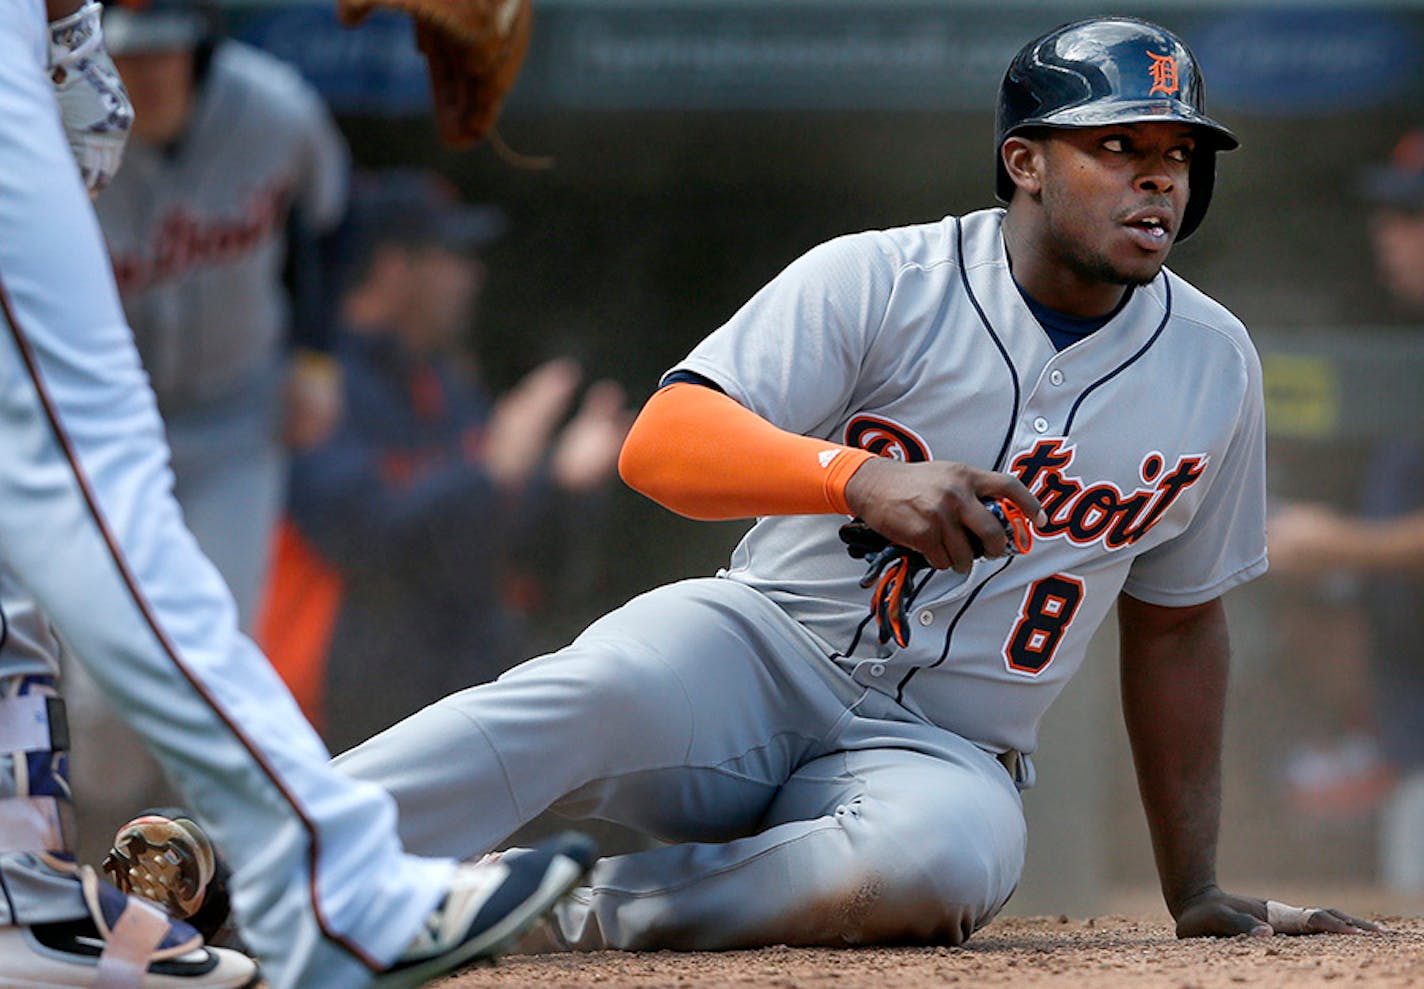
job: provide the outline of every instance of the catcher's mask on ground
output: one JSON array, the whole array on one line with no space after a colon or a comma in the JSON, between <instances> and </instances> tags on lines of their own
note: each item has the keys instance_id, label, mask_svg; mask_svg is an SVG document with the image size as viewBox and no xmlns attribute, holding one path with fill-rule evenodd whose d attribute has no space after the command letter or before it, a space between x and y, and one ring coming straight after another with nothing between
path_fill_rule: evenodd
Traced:
<instances>
[{"instance_id":1,"label":"catcher's mask on ground","mask_svg":"<svg viewBox=\"0 0 1424 989\"><path fill-rule=\"evenodd\" d=\"M1194 126L1197 144L1190 171L1190 197L1176 241L1184 240L1197 228L1209 205L1214 185L1216 152L1235 149L1239 142L1227 128L1205 115L1203 81L1195 57L1179 38L1162 27L1135 18L1111 17L1085 20L1061 26L1024 46L1010 63L1001 85L997 104L995 168L997 198L1008 203L1015 189L1001 158L1005 139L1030 128L1086 128L1114 124L1181 121Z\"/></svg>"}]
</instances>

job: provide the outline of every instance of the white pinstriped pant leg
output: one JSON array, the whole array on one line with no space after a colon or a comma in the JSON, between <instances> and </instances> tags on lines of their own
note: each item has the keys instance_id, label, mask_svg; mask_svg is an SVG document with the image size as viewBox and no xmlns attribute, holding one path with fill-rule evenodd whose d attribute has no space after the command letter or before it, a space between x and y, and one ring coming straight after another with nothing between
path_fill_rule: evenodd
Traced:
<instances>
[{"instance_id":1,"label":"white pinstriped pant leg","mask_svg":"<svg viewBox=\"0 0 1424 989\"><path fill-rule=\"evenodd\" d=\"M354 783L329 769L325 751L264 658L238 630L231 597L182 524L174 499L160 420L122 314L97 225L62 134L49 80L43 75L43 3L0 3L0 434L0 556L6 560L110 698L146 742L236 865L234 900L252 947L263 956L274 988L356 988L400 952L446 887L454 864L406 856L395 839L393 803L378 788Z\"/></svg>"}]
</instances>

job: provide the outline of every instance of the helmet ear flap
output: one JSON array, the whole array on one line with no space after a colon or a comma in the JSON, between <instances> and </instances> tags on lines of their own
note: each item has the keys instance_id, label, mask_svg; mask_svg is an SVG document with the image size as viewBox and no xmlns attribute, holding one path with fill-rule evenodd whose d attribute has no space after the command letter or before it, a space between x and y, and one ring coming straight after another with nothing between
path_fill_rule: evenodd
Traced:
<instances>
[{"instance_id":1,"label":"helmet ear flap","mask_svg":"<svg viewBox=\"0 0 1424 989\"><path fill-rule=\"evenodd\" d=\"M1202 221L1212 198L1215 182L1216 150L1208 148L1198 148L1193 157L1189 172L1189 198L1176 239L1177 242L1183 241L1193 233Z\"/></svg>"}]
</instances>

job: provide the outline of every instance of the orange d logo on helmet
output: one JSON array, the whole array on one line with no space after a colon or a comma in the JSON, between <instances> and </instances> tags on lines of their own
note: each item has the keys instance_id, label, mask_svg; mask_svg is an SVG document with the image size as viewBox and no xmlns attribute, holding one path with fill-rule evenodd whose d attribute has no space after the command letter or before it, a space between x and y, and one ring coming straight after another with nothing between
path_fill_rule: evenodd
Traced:
<instances>
[{"instance_id":1,"label":"orange d logo on helmet","mask_svg":"<svg viewBox=\"0 0 1424 989\"><path fill-rule=\"evenodd\" d=\"M1153 84L1147 95L1161 94L1169 96L1176 94L1179 88L1177 65L1175 57L1170 55L1159 55L1149 51L1146 53L1151 61L1149 68Z\"/></svg>"}]
</instances>

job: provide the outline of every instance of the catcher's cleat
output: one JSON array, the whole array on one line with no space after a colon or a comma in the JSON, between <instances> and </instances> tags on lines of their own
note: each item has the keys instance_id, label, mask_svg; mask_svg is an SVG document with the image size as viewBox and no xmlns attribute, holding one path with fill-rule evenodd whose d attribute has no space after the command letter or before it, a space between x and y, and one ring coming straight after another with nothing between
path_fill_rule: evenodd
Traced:
<instances>
[{"instance_id":1,"label":"catcher's cleat","mask_svg":"<svg viewBox=\"0 0 1424 989\"><path fill-rule=\"evenodd\" d=\"M147 811L118 829L110 852L103 858L102 867L117 888L163 906L173 918L189 922L208 941L218 940L229 920L230 904L227 885L230 869L197 822L176 807Z\"/></svg>"},{"instance_id":2,"label":"catcher's cleat","mask_svg":"<svg viewBox=\"0 0 1424 989\"><path fill-rule=\"evenodd\" d=\"M556 903L578 883L595 861L597 851L590 839L570 831L517 856L490 857L460 866L448 895L427 920L426 928L387 971L372 984L379 989L410 989L478 961L489 960L510 950L518 939L550 912Z\"/></svg>"},{"instance_id":3,"label":"catcher's cleat","mask_svg":"<svg viewBox=\"0 0 1424 989\"><path fill-rule=\"evenodd\" d=\"M123 986L138 989L250 989L260 983L260 974L254 961L237 951L205 946L200 935L188 924L173 920L154 905L133 897L98 879L92 869L83 868L76 873L90 916L72 920L0 928L0 985L10 989L92 989L99 986Z\"/></svg>"}]
</instances>

